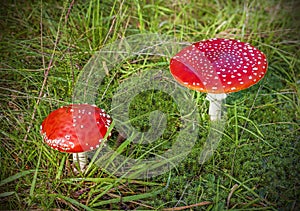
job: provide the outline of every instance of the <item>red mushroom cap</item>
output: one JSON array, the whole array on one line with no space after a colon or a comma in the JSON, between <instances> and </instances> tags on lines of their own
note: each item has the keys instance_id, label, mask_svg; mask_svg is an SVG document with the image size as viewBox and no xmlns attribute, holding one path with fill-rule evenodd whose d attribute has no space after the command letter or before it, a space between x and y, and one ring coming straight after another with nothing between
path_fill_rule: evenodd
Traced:
<instances>
[{"instance_id":1,"label":"red mushroom cap","mask_svg":"<svg viewBox=\"0 0 300 211\"><path fill-rule=\"evenodd\" d=\"M267 70L267 63L266 56L257 49L249 44L237 40L215 38L195 43L183 49L171 59L170 64L171 73L177 81L188 88L202 92L213 93L227 93L236 92L247 88L253 85L263 78Z\"/></svg>"},{"instance_id":2,"label":"red mushroom cap","mask_svg":"<svg viewBox=\"0 0 300 211\"><path fill-rule=\"evenodd\" d=\"M42 123L40 131L42 135L45 142L51 147L57 150L64 152L74 153L83 152L91 150L98 148L103 138L107 132L111 122L110 116L101 109L95 106L90 105L86 104L71 104L73 105L64 106L52 112L46 117Z\"/></svg>"}]
</instances>

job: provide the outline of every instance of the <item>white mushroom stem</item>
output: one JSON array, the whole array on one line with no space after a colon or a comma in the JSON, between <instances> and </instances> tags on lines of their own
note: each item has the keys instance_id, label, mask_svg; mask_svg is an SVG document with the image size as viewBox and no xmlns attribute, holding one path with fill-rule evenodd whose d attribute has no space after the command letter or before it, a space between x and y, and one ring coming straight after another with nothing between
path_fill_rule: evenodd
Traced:
<instances>
[{"instance_id":1,"label":"white mushroom stem","mask_svg":"<svg viewBox=\"0 0 300 211\"><path fill-rule=\"evenodd\" d=\"M87 157L85 152L80 152L82 153L75 153L71 154L73 155L73 162L75 165L78 164L81 172L83 172L84 169L87 163ZM77 171L75 167L74 169L76 171Z\"/></svg>"},{"instance_id":2,"label":"white mushroom stem","mask_svg":"<svg viewBox=\"0 0 300 211\"><path fill-rule=\"evenodd\" d=\"M222 119L221 118L222 106L222 101L226 98L226 94L222 93L223 94L216 94L208 93L206 99L210 101L209 110L210 119L213 121Z\"/></svg>"}]
</instances>

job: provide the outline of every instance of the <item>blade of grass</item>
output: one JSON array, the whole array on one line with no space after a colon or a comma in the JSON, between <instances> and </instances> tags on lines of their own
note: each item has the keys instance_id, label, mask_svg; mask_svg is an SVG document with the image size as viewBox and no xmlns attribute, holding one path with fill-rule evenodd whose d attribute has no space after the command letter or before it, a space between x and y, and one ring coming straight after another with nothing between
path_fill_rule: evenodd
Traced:
<instances>
[{"instance_id":1,"label":"blade of grass","mask_svg":"<svg viewBox=\"0 0 300 211\"><path fill-rule=\"evenodd\" d=\"M2 198L14 195L17 199L20 204L21 202L20 197L18 195L15 191L10 191L8 192L0 193L0 198Z\"/></svg>"},{"instance_id":2,"label":"blade of grass","mask_svg":"<svg viewBox=\"0 0 300 211\"><path fill-rule=\"evenodd\" d=\"M237 183L238 183L239 186L244 188L250 193L257 198L258 198L268 204L270 205L272 204L268 201L266 200L268 199L263 198L252 189L246 185L244 184L248 181L242 182L240 181L235 178L229 174L225 172L222 172L218 170L219 172L220 173L224 175ZM273 208L272 210L276 211L274 210L277 210Z\"/></svg>"},{"instance_id":3,"label":"blade of grass","mask_svg":"<svg viewBox=\"0 0 300 211\"><path fill-rule=\"evenodd\" d=\"M35 171L31 185L30 191L29 194L30 196L29 205L31 204L31 199L33 198L34 194L35 186L36 188L37 177L39 170L40 163L41 159L42 151L41 149L39 155L38 160Z\"/></svg>"},{"instance_id":4,"label":"blade of grass","mask_svg":"<svg viewBox=\"0 0 300 211\"><path fill-rule=\"evenodd\" d=\"M90 170L92 167L92 166L95 162L101 150L102 150L103 144L101 144L101 146L97 149L88 165L84 173L86 176L87 174ZM107 140L108 136L111 132L115 125L115 123L113 120L107 132L103 138L103 140ZM104 141L103 141L104 143L106 142Z\"/></svg>"},{"instance_id":5,"label":"blade of grass","mask_svg":"<svg viewBox=\"0 0 300 211\"><path fill-rule=\"evenodd\" d=\"M76 200L66 196L59 194L51 194L48 196L52 197L64 199L66 201L70 202L72 204L82 208L85 210L89 211L93 211L93 209L88 206L85 205L81 203Z\"/></svg>"},{"instance_id":6,"label":"blade of grass","mask_svg":"<svg viewBox=\"0 0 300 211\"><path fill-rule=\"evenodd\" d=\"M66 158L69 156L66 155L64 156L63 156L62 160L61 160L59 168L57 173L55 179L60 179L63 172L64 165L66 161Z\"/></svg>"},{"instance_id":7,"label":"blade of grass","mask_svg":"<svg viewBox=\"0 0 300 211\"><path fill-rule=\"evenodd\" d=\"M16 192L12 191L10 192L6 192L0 193L0 198L3 197L11 196L12 195L16 194Z\"/></svg>"},{"instance_id":8,"label":"blade of grass","mask_svg":"<svg viewBox=\"0 0 300 211\"><path fill-rule=\"evenodd\" d=\"M165 187L159 190L153 191L154 192L145 193L137 195L121 197L116 198L108 200L98 202L91 205L92 207L96 207L102 205L110 204L111 203L126 202L143 199L146 198L153 197L167 190L169 186L169 184L171 177L171 171L169 174L168 181Z\"/></svg>"},{"instance_id":9,"label":"blade of grass","mask_svg":"<svg viewBox=\"0 0 300 211\"><path fill-rule=\"evenodd\" d=\"M2 186L13 181L25 176L34 172L36 171L34 170L26 170L28 171L23 171L16 174L5 179L1 181L0 182L0 186Z\"/></svg>"}]
</instances>

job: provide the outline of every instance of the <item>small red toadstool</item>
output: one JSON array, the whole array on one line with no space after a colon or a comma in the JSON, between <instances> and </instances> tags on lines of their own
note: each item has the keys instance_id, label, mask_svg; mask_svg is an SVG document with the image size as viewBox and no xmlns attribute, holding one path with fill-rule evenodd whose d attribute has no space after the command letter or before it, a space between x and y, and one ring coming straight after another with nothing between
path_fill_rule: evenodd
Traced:
<instances>
[{"instance_id":1,"label":"small red toadstool","mask_svg":"<svg viewBox=\"0 0 300 211\"><path fill-rule=\"evenodd\" d=\"M72 104L67 106L64 106L50 113L44 120L41 125L40 130L44 140L48 145L54 149L64 152L73 153L73 157L74 161L78 160L81 171L86 164L86 158L83 152L93 150L99 147L110 126L111 120L110 116L104 112L104 110L92 105L86 104Z\"/></svg>"},{"instance_id":2,"label":"small red toadstool","mask_svg":"<svg viewBox=\"0 0 300 211\"><path fill-rule=\"evenodd\" d=\"M238 40L215 38L195 43L183 49L170 60L170 71L174 78L182 85L194 90L208 93L207 98L210 102L209 113L211 120L217 120L221 118L221 101L226 98L226 93L236 92L247 88L255 84L265 76L267 69L267 63L266 56L256 48L247 43L242 42Z\"/></svg>"}]
</instances>

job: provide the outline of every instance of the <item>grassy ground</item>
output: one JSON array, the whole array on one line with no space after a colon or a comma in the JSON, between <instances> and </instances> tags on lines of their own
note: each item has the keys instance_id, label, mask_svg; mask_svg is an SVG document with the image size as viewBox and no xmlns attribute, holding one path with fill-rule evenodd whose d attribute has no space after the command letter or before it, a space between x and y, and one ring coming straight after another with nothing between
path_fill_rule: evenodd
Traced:
<instances>
[{"instance_id":1,"label":"grassy ground","mask_svg":"<svg viewBox=\"0 0 300 211\"><path fill-rule=\"evenodd\" d=\"M1 10L1 28L0 127L1 134L0 153L0 209L42 209L59 208L68 210L97 209L101 210L112 209L130 210L135 209L160 209L179 210L183 209L206 210L300 210L299 171L300 167L299 156L299 39L299 5L294 1L214 1L204 0L168 1L110 1L88 0L75 2L69 1L14 1L3 3ZM199 110L199 131L195 145L189 155L173 169L153 178L129 180L121 176L115 176L110 172L95 166L83 175L75 175L71 167L71 156L54 151L44 144L39 133L39 126L48 113L62 105L71 103L77 79L84 66L93 55L104 46L126 36L152 32L172 36L183 41L192 42L214 37L234 38L249 42L267 54L269 64L268 73L260 83L244 91L232 94L227 99L226 104L228 116L223 137L214 155L205 163L200 166L198 159L210 127L207 112L207 104L204 94L189 91ZM116 149L122 150L122 154L136 158L160 154L171 147L175 140L181 123L176 104L168 94L155 90L149 90L135 97L130 104L130 116L132 124L140 131L144 132L149 129L150 111L159 110L167 114L167 129L157 141L149 145L133 145L127 140L120 145L117 141L117 132L114 128L109 144ZM158 67L168 73L168 58L142 58L138 57L124 62L110 72L99 86L99 97L95 103L109 112L113 111L111 105L113 96L119 86L126 80Z\"/></svg>"}]
</instances>

